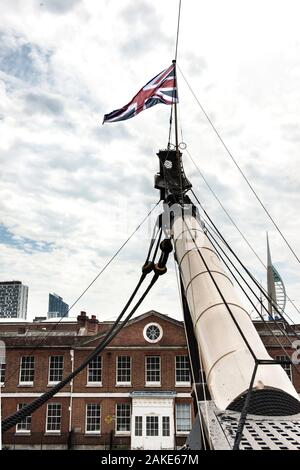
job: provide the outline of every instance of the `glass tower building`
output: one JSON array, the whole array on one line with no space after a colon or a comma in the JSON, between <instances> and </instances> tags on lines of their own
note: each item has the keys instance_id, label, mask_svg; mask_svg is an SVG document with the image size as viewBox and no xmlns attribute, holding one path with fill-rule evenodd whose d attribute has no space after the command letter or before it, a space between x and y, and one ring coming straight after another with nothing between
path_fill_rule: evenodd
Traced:
<instances>
[{"instance_id":1,"label":"glass tower building","mask_svg":"<svg viewBox=\"0 0 300 470\"><path fill-rule=\"evenodd\" d=\"M68 315L69 305L65 303L61 297L54 293L53 294L49 294L48 317L48 318L61 317L67 317Z\"/></svg>"}]
</instances>

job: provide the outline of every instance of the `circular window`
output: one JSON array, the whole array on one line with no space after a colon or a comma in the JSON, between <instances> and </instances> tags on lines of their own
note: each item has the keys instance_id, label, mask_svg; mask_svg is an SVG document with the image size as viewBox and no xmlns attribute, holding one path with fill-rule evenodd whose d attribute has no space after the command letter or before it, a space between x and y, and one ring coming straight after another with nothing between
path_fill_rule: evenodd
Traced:
<instances>
[{"instance_id":1,"label":"circular window","mask_svg":"<svg viewBox=\"0 0 300 470\"><path fill-rule=\"evenodd\" d=\"M143 332L144 338L149 342L153 343L157 342L161 339L163 335L163 331L160 325L156 323L151 323L147 325L146 325Z\"/></svg>"}]
</instances>

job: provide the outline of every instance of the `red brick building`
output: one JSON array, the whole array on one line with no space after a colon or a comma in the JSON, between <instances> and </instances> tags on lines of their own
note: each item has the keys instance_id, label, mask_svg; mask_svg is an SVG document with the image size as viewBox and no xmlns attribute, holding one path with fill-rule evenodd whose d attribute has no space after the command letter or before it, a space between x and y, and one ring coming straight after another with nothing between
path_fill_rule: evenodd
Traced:
<instances>
[{"instance_id":1,"label":"red brick building","mask_svg":"<svg viewBox=\"0 0 300 470\"><path fill-rule=\"evenodd\" d=\"M117 448L173 449L184 444L192 425L193 413L188 355L183 323L154 311L150 311L130 321L98 357L70 383L31 416L3 435L3 445L13 448L78 448ZM6 366L2 371L2 416L8 416L41 394L76 368L93 349L110 326L110 322L100 322L94 317L89 319L83 311L76 322L66 321L57 325L53 322L0 322L0 339L5 342L7 351Z\"/></svg>"},{"instance_id":2,"label":"red brick building","mask_svg":"<svg viewBox=\"0 0 300 470\"><path fill-rule=\"evenodd\" d=\"M254 321L254 324L263 342L271 357L280 360L286 360L294 354L298 354L296 348L300 348L300 329L300 325L289 325L285 322L280 320L275 321L269 321L265 322L259 321ZM300 365L283 364L283 366L294 385L296 390L300 395ZM300 361L300 349L297 360Z\"/></svg>"},{"instance_id":3,"label":"red brick building","mask_svg":"<svg viewBox=\"0 0 300 470\"><path fill-rule=\"evenodd\" d=\"M173 449L184 444L194 421L187 347L183 323L155 311L151 311L131 320L103 352L65 388L31 416L3 435L3 445L12 448L72 448L83 449L136 448ZM7 351L6 366L1 372L2 392L2 413L4 417L10 415L23 405L30 402L68 374L83 361L111 326L110 322L100 322L94 317L88 318L83 311L77 318L77 322L63 321L57 325L53 322L0 322L0 340L5 342ZM290 342L299 341L295 332L300 336L300 324L293 330L283 322L268 322L268 328L263 322L255 321L255 325L271 356L284 359L285 354L277 343L282 344L290 357L295 351ZM300 375L295 366L283 365L296 388L300 393ZM287 332L288 340L280 330Z\"/></svg>"}]
</instances>

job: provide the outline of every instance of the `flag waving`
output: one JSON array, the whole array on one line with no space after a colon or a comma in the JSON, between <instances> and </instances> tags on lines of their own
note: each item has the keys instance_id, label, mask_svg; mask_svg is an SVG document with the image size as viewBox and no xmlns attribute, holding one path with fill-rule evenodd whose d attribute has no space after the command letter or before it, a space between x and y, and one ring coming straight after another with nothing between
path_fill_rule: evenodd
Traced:
<instances>
[{"instance_id":1,"label":"flag waving","mask_svg":"<svg viewBox=\"0 0 300 470\"><path fill-rule=\"evenodd\" d=\"M175 64L172 64L171 66L160 73L148 82L134 97L129 103L121 108L104 115L103 124L107 122L115 122L129 119L135 116L143 110L151 107L159 103L168 104L170 105L178 101L177 92L177 88L175 72Z\"/></svg>"}]
</instances>

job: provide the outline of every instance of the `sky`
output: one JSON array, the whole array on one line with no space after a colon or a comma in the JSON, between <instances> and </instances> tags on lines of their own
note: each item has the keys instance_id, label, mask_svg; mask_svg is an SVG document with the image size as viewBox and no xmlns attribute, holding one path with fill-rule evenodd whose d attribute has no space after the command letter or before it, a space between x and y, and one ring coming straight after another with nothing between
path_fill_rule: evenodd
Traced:
<instances>
[{"instance_id":1,"label":"sky","mask_svg":"<svg viewBox=\"0 0 300 470\"><path fill-rule=\"evenodd\" d=\"M55 292L71 305L83 291L159 199L152 178L158 169L157 151L167 145L170 107L158 105L125 122L102 125L103 115L126 104L147 81L170 65L174 56L178 3L173 0L62 0L1 0L0 44L0 280L20 280L29 287L28 318L46 315L49 292ZM299 22L300 6L298 0L209 0L182 0L178 55L178 65L230 150L296 252L300 254L299 228L300 182L300 37ZM289 297L300 307L300 286L299 265L257 202L218 140L179 72L178 76L180 137L211 186L262 259L266 261L266 231L268 231L274 264L284 280ZM148 246L152 219L132 239L104 273L69 313L75 318L81 309L101 320L115 319L138 281ZM265 272L206 187L188 155L184 155L185 169L196 193L210 215L247 266L264 285L266 281ZM137 313L153 309L179 319L181 315L174 262L171 256L168 266L168 273L160 279ZM287 311L300 324L300 317L288 302Z\"/></svg>"}]
</instances>

